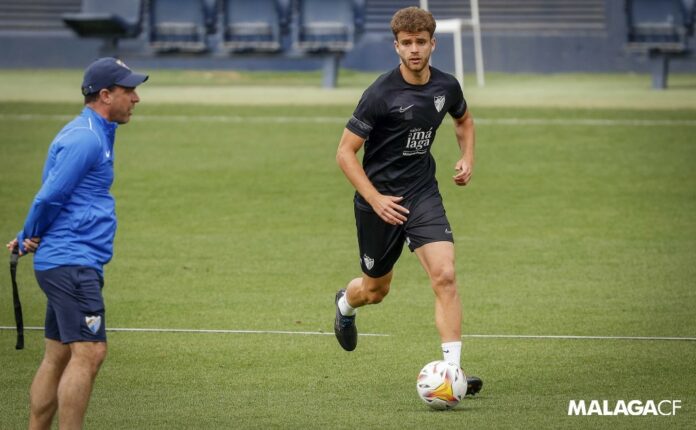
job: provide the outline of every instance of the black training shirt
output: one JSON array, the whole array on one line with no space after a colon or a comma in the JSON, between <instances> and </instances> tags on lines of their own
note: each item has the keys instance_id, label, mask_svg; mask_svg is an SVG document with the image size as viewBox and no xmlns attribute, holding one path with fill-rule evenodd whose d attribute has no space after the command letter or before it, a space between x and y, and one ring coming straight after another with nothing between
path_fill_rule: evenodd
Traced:
<instances>
[{"instance_id":1,"label":"black training shirt","mask_svg":"<svg viewBox=\"0 0 696 430\"><path fill-rule=\"evenodd\" d=\"M435 162L430 152L438 128L447 112L454 118L461 118L467 110L467 105L458 82L454 77L432 67L429 83L422 85L411 85L405 81L398 67L379 77L364 93L347 125L347 129L366 140L364 147L363 167L369 179L379 192L386 195L399 196L409 199L418 192L436 185L435 174ZM370 207L356 192L356 203L365 210Z\"/></svg>"}]
</instances>

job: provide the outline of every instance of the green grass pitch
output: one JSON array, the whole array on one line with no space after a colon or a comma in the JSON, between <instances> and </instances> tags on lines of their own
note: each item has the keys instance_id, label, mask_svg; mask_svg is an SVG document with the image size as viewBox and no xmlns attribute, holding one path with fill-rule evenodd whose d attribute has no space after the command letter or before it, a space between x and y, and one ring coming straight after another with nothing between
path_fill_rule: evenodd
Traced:
<instances>
[{"instance_id":1,"label":"green grass pitch","mask_svg":"<svg viewBox=\"0 0 696 430\"><path fill-rule=\"evenodd\" d=\"M361 337L356 352L344 353L332 335L334 292L359 273L350 186L333 161L338 139L357 99L375 75L348 74L335 94L312 86L320 75L186 74L152 71L130 125L119 128L115 150L118 229L114 260L106 268L107 325L112 328L208 329L295 332L299 334L264 333L109 332L109 355L98 377L86 419L86 428L122 429L267 428L299 429L602 428L693 428L696 418L696 341L474 337L464 336L463 369L486 380L482 394L447 412L430 411L416 396L415 378L422 365L441 356L433 318L433 295L417 259L406 250L396 267L392 291L382 304L359 310L359 332L386 335ZM458 151L448 119L440 129L434 148L440 186L456 238L457 268L464 310L465 335L536 335L696 337L696 80L676 75L674 88L661 93L649 90L649 76L524 77L492 75L487 88L466 89L477 126L477 161L471 185L455 188L450 179ZM80 109L78 92L63 94L64 87L79 87L79 71L48 73L0 72L0 238L5 243L17 233L38 185L47 146L60 127ZM25 351L14 351L14 330L0 329L0 429L26 428L29 384L41 358L42 331L28 330ZM569 400L680 400L683 406L675 416L567 416ZM26 258L20 264L19 278L26 326L42 326L45 301ZM6 263L0 266L0 326L14 326L9 276ZM24 96L14 88L32 88Z\"/></svg>"}]
</instances>

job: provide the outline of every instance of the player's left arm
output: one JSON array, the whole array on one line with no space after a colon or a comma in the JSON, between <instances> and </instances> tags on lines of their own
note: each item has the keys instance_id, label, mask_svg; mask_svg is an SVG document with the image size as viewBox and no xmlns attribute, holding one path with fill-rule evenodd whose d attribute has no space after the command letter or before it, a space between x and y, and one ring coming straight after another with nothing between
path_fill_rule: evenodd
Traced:
<instances>
[{"instance_id":1,"label":"player's left arm","mask_svg":"<svg viewBox=\"0 0 696 430\"><path fill-rule=\"evenodd\" d=\"M455 169L456 173L453 177L455 184L461 186L467 185L470 181L472 176L474 161L475 134L474 121L470 111L467 109L462 117L454 119L455 131L456 138L461 152L461 157L455 165Z\"/></svg>"}]
</instances>

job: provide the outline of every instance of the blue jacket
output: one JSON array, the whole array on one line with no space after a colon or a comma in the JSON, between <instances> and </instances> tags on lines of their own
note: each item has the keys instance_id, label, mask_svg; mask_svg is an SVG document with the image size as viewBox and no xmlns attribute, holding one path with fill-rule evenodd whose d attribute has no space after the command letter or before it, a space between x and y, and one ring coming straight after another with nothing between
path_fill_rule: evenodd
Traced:
<instances>
[{"instance_id":1,"label":"blue jacket","mask_svg":"<svg viewBox=\"0 0 696 430\"><path fill-rule=\"evenodd\" d=\"M34 257L34 270L46 270L61 266L88 266L96 269L101 273L104 265L110 261L113 251L113 244L116 228L115 204L110 189L114 179L113 162L113 146L117 124L108 121L87 106L81 113L61 130L50 145L42 176L42 186L34 199L22 230L17 237L24 253L22 243L25 238L40 237L41 241Z\"/></svg>"}]
</instances>

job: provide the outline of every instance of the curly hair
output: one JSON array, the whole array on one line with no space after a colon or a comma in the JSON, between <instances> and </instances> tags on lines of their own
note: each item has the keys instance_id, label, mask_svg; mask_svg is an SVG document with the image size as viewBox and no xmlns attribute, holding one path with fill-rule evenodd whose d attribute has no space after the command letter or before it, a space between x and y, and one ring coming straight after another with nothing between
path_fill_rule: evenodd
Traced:
<instances>
[{"instance_id":1,"label":"curly hair","mask_svg":"<svg viewBox=\"0 0 696 430\"><path fill-rule=\"evenodd\" d=\"M411 33L415 33L425 31L429 33L431 38L433 37L436 26L435 20L429 11L415 7L409 7L398 10L393 16L391 22L391 29L396 39L398 33L402 31Z\"/></svg>"}]
</instances>

